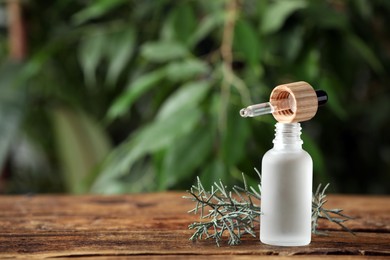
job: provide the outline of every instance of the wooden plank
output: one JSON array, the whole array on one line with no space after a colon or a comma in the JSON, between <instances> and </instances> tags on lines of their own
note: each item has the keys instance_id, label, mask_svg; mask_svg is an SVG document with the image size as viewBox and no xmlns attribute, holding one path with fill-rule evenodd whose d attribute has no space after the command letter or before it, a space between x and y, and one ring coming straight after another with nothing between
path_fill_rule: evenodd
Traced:
<instances>
[{"instance_id":1,"label":"wooden plank","mask_svg":"<svg viewBox=\"0 0 390 260\"><path fill-rule=\"evenodd\" d=\"M321 224L321 228L331 229L328 236L313 236L313 242L307 247L274 247L261 244L258 238L246 237L240 246L230 246L223 244L220 248L216 247L214 241L209 240L193 243L188 240L192 232L186 228L189 223L199 220L197 216L185 213L193 206L191 201L181 199L182 193L167 193L108 196L0 196L0 257L54 257L81 256L100 257L121 256L170 257L179 256L187 258L192 257L217 257L232 255L250 257L271 255L284 256L310 256L310 258L331 255L343 256L347 259L352 256L390 256L390 208L389 197L343 196L329 196L329 207L344 208L346 213L358 217L347 225L357 232L357 237L342 231L335 225Z\"/></svg>"},{"instance_id":2,"label":"wooden plank","mask_svg":"<svg viewBox=\"0 0 390 260\"><path fill-rule=\"evenodd\" d=\"M390 233L390 196L347 196L349 195L340 196L330 195L327 204L325 204L325 208L339 208L343 209L345 214L355 217L355 219L347 222L348 227L353 229L355 231L363 231L381 233ZM335 229L340 230L337 225L324 221L323 221L320 227L323 229Z\"/></svg>"}]
</instances>

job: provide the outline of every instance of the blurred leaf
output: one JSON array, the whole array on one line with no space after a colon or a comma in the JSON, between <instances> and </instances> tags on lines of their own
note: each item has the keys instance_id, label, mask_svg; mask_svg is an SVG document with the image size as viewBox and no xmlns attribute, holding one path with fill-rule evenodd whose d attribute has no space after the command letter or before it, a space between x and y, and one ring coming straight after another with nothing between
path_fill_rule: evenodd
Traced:
<instances>
[{"instance_id":1,"label":"blurred leaf","mask_svg":"<svg viewBox=\"0 0 390 260\"><path fill-rule=\"evenodd\" d=\"M134 81L130 81L126 91L114 100L113 104L110 107L107 113L107 119L112 120L125 114L131 107L134 101L138 98L143 94L152 88L158 86L157 82L159 82L165 77L166 73L165 69L163 68L143 75L138 78Z\"/></svg>"},{"instance_id":2,"label":"blurred leaf","mask_svg":"<svg viewBox=\"0 0 390 260\"><path fill-rule=\"evenodd\" d=\"M336 80L332 79L333 78L329 76L326 76L322 77L319 83L319 88L326 91L328 96L327 106L329 106L332 110L339 118L344 119L347 117L347 112L344 107L344 106L341 105L340 98L340 89L343 89L342 88Z\"/></svg>"},{"instance_id":3,"label":"blurred leaf","mask_svg":"<svg viewBox=\"0 0 390 260\"><path fill-rule=\"evenodd\" d=\"M320 54L318 50L319 49L310 49L305 51L305 57L301 65L301 68L304 73L304 78L309 81L313 81L317 78L319 77L320 71Z\"/></svg>"},{"instance_id":4,"label":"blurred leaf","mask_svg":"<svg viewBox=\"0 0 390 260\"><path fill-rule=\"evenodd\" d=\"M45 70L44 66L48 66L47 65L56 53L60 47L67 43L61 38L57 38L51 41L42 43L31 55L24 63L22 69L18 75L17 80L18 84L24 84L29 83L29 85L33 85L31 80L35 77L41 78L38 76L42 75L46 76ZM77 71L78 76L79 74L79 66L73 66ZM74 50L72 45L72 60L74 56ZM53 83L52 88L56 88L53 86L59 86ZM65 36L69 36L68 34L64 33ZM60 63L63 64L63 61Z\"/></svg>"},{"instance_id":5,"label":"blurred leaf","mask_svg":"<svg viewBox=\"0 0 390 260\"><path fill-rule=\"evenodd\" d=\"M199 110L191 107L189 108L185 108L179 111L173 116L166 118L161 118L161 120L157 120L137 133L137 134L134 138L135 145L135 149L139 149L141 151L149 152L156 151L165 147L172 144L174 140L187 133L194 128L193 127L200 118L201 114Z\"/></svg>"},{"instance_id":6,"label":"blurred leaf","mask_svg":"<svg viewBox=\"0 0 390 260\"><path fill-rule=\"evenodd\" d=\"M139 160L132 165L131 174L126 175L119 178L112 178L108 179L108 177L104 183L104 187L99 190L99 193L108 194L139 193L142 192L151 192L156 191L157 186L156 182L154 165L152 163L148 163L144 160Z\"/></svg>"},{"instance_id":7,"label":"blurred leaf","mask_svg":"<svg viewBox=\"0 0 390 260\"><path fill-rule=\"evenodd\" d=\"M219 11L224 10L224 9L226 5L226 1L224 0L216 0L212 1L198 1L199 3L198 7L202 8L202 11L206 13L214 13Z\"/></svg>"},{"instance_id":8,"label":"blurred leaf","mask_svg":"<svg viewBox=\"0 0 390 260\"><path fill-rule=\"evenodd\" d=\"M157 62L164 62L180 58L187 57L188 53L187 49L181 44L177 42L163 41L158 42L148 42L143 44L141 48L141 53L144 58L150 61Z\"/></svg>"},{"instance_id":9,"label":"blurred leaf","mask_svg":"<svg viewBox=\"0 0 390 260\"><path fill-rule=\"evenodd\" d=\"M63 174L68 191L72 193L84 193L88 191L89 187L84 186L83 182L102 159L107 155L110 150L110 145L107 137L99 125L85 114L81 112L77 112L62 108L57 108L52 110L52 118L59 155L63 170Z\"/></svg>"},{"instance_id":10,"label":"blurred leaf","mask_svg":"<svg viewBox=\"0 0 390 260\"><path fill-rule=\"evenodd\" d=\"M180 81L185 81L201 75L207 73L210 69L208 65L204 62L198 59L186 59L186 60L174 62L169 63L166 68L167 76L170 80L175 82Z\"/></svg>"},{"instance_id":11,"label":"blurred leaf","mask_svg":"<svg viewBox=\"0 0 390 260\"><path fill-rule=\"evenodd\" d=\"M134 51L135 45L136 34L134 28L131 26L127 26L126 30L121 30L110 35L110 40L108 48L108 57L110 60L106 79L109 84L115 84L121 72L122 72Z\"/></svg>"},{"instance_id":12,"label":"blurred leaf","mask_svg":"<svg viewBox=\"0 0 390 260\"><path fill-rule=\"evenodd\" d=\"M365 0L354 0L356 1L351 1L351 4L353 4L359 12L361 16L365 19L370 19L370 16L371 18L373 14L372 5L370 5L369 1Z\"/></svg>"},{"instance_id":13,"label":"blurred leaf","mask_svg":"<svg viewBox=\"0 0 390 260\"><path fill-rule=\"evenodd\" d=\"M189 39L188 42L191 47L193 47L202 40L209 34L214 30L221 27L223 25L224 19L224 13L222 12L217 12L207 16L200 21L199 25L195 31Z\"/></svg>"},{"instance_id":14,"label":"blurred leaf","mask_svg":"<svg viewBox=\"0 0 390 260\"><path fill-rule=\"evenodd\" d=\"M262 20L261 27L261 33L268 34L273 33L277 31L281 28L288 17L298 10L306 7L307 3L302 0L296 0L292 1L286 0L279 0L274 2L270 5L269 5L267 10L266 10Z\"/></svg>"},{"instance_id":15,"label":"blurred leaf","mask_svg":"<svg viewBox=\"0 0 390 260\"><path fill-rule=\"evenodd\" d=\"M361 56L371 67L373 70L380 74L384 72L384 69L380 61L375 55L373 51L365 44L365 42L356 36L351 34L349 34L346 38L348 43L355 49L357 54Z\"/></svg>"},{"instance_id":16,"label":"blurred leaf","mask_svg":"<svg viewBox=\"0 0 390 260\"><path fill-rule=\"evenodd\" d=\"M156 120L141 129L134 134L132 138L122 143L107 159L103 165L99 173L99 177L92 187L92 192L103 192L105 189L105 183L110 180L123 176L127 172L129 172L135 161L148 154L170 146L179 138L189 133L199 121L201 114L198 109L190 108L186 108L179 111L174 115L163 120Z\"/></svg>"},{"instance_id":17,"label":"blurred leaf","mask_svg":"<svg viewBox=\"0 0 390 260\"><path fill-rule=\"evenodd\" d=\"M156 151L165 147L172 145L173 141L192 130L195 124L199 120L201 115L200 110L192 107L188 107L190 108L185 108L179 111L173 116L166 118L160 118L160 120L157 120L147 127L143 128L137 135L134 140L136 145L135 148L139 149L142 152L146 151L149 152Z\"/></svg>"},{"instance_id":18,"label":"blurred leaf","mask_svg":"<svg viewBox=\"0 0 390 260\"><path fill-rule=\"evenodd\" d=\"M190 37L195 29L197 23L195 15L193 10L190 4L186 3L182 4L181 4L176 8L175 9L173 13L173 21L176 37L178 40L186 44L190 41Z\"/></svg>"},{"instance_id":19,"label":"blurred leaf","mask_svg":"<svg viewBox=\"0 0 390 260\"><path fill-rule=\"evenodd\" d=\"M73 24L78 25L82 24L88 21L93 19L98 18L104 15L115 8L116 8L121 5L128 2L127 0L94 0L96 1L92 1L90 5L86 8L80 11L73 15L72 20Z\"/></svg>"},{"instance_id":20,"label":"blurred leaf","mask_svg":"<svg viewBox=\"0 0 390 260\"><path fill-rule=\"evenodd\" d=\"M213 145L212 138L213 136L212 131L204 127L196 128L196 129L188 135L185 136L176 142L168 151L164 159L163 167L158 177L158 189L163 190L171 187L176 183L181 180L189 177L191 173L204 162L207 157L208 157Z\"/></svg>"},{"instance_id":21,"label":"blurred leaf","mask_svg":"<svg viewBox=\"0 0 390 260\"><path fill-rule=\"evenodd\" d=\"M174 117L179 111L191 108L197 109L196 108L200 102L205 96L210 88L209 82L205 81L199 81L197 82L191 82L186 84L180 88L173 94L167 99L161 107L157 115L157 120L164 120L170 117Z\"/></svg>"},{"instance_id":22,"label":"blurred leaf","mask_svg":"<svg viewBox=\"0 0 390 260\"><path fill-rule=\"evenodd\" d=\"M327 183L329 182L329 178L326 173L326 169L324 159L324 157L320 149L316 143L309 136L303 133L301 137L304 143L303 148L309 153L312 158L313 162L313 169L316 175L313 177L318 180L319 183Z\"/></svg>"},{"instance_id":23,"label":"blurred leaf","mask_svg":"<svg viewBox=\"0 0 390 260\"><path fill-rule=\"evenodd\" d=\"M176 40L178 40L177 39L174 26L174 18L175 14L174 12L170 12L168 16L165 18L164 22L161 26L160 33L160 41L168 42L172 42Z\"/></svg>"},{"instance_id":24,"label":"blurred leaf","mask_svg":"<svg viewBox=\"0 0 390 260\"><path fill-rule=\"evenodd\" d=\"M247 142L250 132L249 121L244 119L240 117L238 112L234 111L230 111L228 118L228 125L226 131L226 136L223 137L222 150L221 148L223 159L227 163L228 167L233 166L239 162L245 155L249 151L246 151Z\"/></svg>"},{"instance_id":25,"label":"blurred leaf","mask_svg":"<svg viewBox=\"0 0 390 260\"><path fill-rule=\"evenodd\" d=\"M294 61L298 56L301 52L304 40L304 31L302 27L297 27L287 34L287 35L285 43L286 47L284 49L286 53L286 57L289 61L290 62L294 62Z\"/></svg>"},{"instance_id":26,"label":"blurred leaf","mask_svg":"<svg viewBox=\"0 0 390 260\"><path fill-rule=\"evenodd\" d=\"M350 30L349 26L348 17L345 13L339 11L335 8L332 8L332 5L323 1L314 1L307 6L307 13L306 11L307 18L307 22L310 26L314 25L316 27L323 30L327 30L346 31Z\"/></svg>"},{"instance_id":27,"label":"blurred leaf","mask_svg":"<svg viewBox=\"0 0 390 260\"><path fill-rule=\"evenodd\" d=\"M260 63L260 56L261 44L259 40L259 37L256 32L253 28L252 25L243 19L239 19L236 24L234 38L234 45L236 50L243 53L244 56L250 65L254 65Z\"/></svg>"},{"instance_id":28,"label":"blurred leaf","mask_svg":"<svg viewBox=\"0 0 390 260\"><path fill-rule=\"evenodd\" d=\"M96 70L100 62L104 55L104 51L107 37L102 31L97 30L91 33L84 37L80 44L78 52L79 59L83 72L85 79L87 85L91 86L96 84Z\"/></svg>"},{"instance_id":29,"label":"blurred leaf","mask_svg":"<svg viewBox=\"0 0 390 260\"><path fill-rule=\"evenodd\" d=\"M218 182L220 180L226 180L227 175L227 171L225 166L222 160L218 158L213 158L204 168L200 176L200 180L201 179L205 189L208 190L212 187L211 186L214 182Z\"/></svg>"},{"instance_id":30,"label":"blurred leaf","mask_svg":"<svg viewBox=\"0 0 390 260\"><path fill-rule=\"evenodd\" d=\"M17 64L5 63L0 66L0 137L0 167L1 169L7 156L11 144L16 134L25 110L26 92L24 86L15 86L15 80L21 67Z\"/></svg>"},{"instance_id":31,"label":"blurred leaf","mask_svg":"<svg viewBox=\"0 0 390 260\"><path fill-rule=\"evenodd\" d=\"M268 7L269 6L271 2L269 1L256 1L254 2L256 6L253 8L255 8L257 13L257 17L263 17L265 12L267 11Z\"/></svg>"}]
</instances>

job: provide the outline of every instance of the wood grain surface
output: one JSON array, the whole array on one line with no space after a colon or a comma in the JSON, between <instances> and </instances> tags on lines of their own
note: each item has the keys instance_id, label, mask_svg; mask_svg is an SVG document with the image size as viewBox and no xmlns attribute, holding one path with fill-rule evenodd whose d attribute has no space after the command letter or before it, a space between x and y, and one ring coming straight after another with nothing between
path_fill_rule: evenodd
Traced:
<instances>
[{"instance_id":1,"label":"wood grain surface","mask_svg":"<svg viewBox=\"0 0 390 260\"><path fill-rule=\"evenodd\" d=\"M357 217L346 224L357 233L355 237L331 223L321 222L320 228L329 230L328 236L314 236L310 245L302 247L279 247L263 245L257 238L247 236L239 246L228 246L226 242L217 247L213 240L203 240L194 243L188 240L193 232L186 227L192 222L199 220L197 216L186 213L194 204L181 198L184 194L179 192L145 194L112 196L61 196L55 195L39 196L0 196L0 258L63 258L67 257L78 258L125 258L150 259L154 258L173 259L183 258L190 259L220 259L224 258L249 259L263 256L308 258L312 259L337 257L343 259L390 258L390 196L329 196L328 208L343 208L346 214Z\"/></svg>"}]
</instances>

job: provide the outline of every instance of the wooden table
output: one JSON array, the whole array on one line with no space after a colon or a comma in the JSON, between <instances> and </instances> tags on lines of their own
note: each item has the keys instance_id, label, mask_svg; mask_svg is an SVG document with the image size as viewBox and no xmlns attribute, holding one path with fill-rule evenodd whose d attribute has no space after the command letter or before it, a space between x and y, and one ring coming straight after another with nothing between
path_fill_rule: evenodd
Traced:
<instances>
[{"instance_id":1,"label":"wooden table","mask_svg":"<svg viewBox=\"0 0 390 260\"><path fill-rule=\"evenodd\" d=\"M185 213L193 206L192 202L181 198L184 193L176 192L163 193L111 196L61 196L55 195L41 196L0 196L0 258L16 257L27 258L45 258L78 257L103 258L124 256L140 259L162 258L166 259L181 258L191 259L208 258L224 259L234 255L237 259L259 258L259 256L275 256L282 258L289 256L316 258L341 258L345 259L356 258L390 258L390 196L328 196L327 208L343 208L347 214L358 218L347 222L348 226L356 232L356 236L340 230L338 226L322 222L321 229L329 229L329 236L313 236L311 245L302 247L278 247L261 244L258 239L248 236L239 246L228 246L225 242L218 248L212 240L204 240L194 243L188 240L192 233L187 227L191 222L198 220L198 216Z\"/></svg>"}]
</instances>

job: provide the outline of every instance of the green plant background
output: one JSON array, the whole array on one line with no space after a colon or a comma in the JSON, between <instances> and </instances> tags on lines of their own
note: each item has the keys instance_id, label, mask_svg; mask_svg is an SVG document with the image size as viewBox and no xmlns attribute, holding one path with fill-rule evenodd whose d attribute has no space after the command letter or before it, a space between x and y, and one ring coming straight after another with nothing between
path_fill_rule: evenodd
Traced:
<instances>
[{"instance_id":1,"label":"green plant background","mask_svg":"<svg viewBox=\"0 0 390 260\"><path fill-rule=\"evenodd\" d=\"M8 59L7 34L3 32L0 39L0 162L3 168L1 192L10 193L60 192L75 193L125 193L188 189L198 175L206 186L219 179L230 185L241 181L241 172L246 173L253 184L258 181L253 167L260 169L260 158L272 145L275 120L270 115L252 119L241 119L238 112L242 107L267 100L272 89L279 84L303 80L328 92L329 102L312 121L302 123L304 147L313 157L315 182L330 183L334 193L390 193L390 93L389 89L390 61L390 1L382 0L316 0L244 0L235 2L220 0L142 0L59 1L26 1L24 7L27 28L29 56L23 63L16 64ZM226 35L229 31L233 37L231 43ZM228 55L220 55L225 45Z\"/></svg>"}]
</instances>

